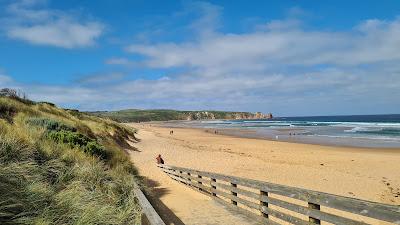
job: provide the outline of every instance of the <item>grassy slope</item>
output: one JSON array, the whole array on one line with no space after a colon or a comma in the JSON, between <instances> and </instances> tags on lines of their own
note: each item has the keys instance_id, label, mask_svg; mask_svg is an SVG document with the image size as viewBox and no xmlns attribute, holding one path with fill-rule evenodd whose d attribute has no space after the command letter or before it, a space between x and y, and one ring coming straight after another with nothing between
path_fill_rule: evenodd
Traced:
<instances>
[{"instance_id":1,"label":"grassy slope","mask_svg":"<svg viewBox=\"0 0 400 225\"><path fill-rule=\"evenodd\" d=\"M30 104L23 103L17 100L0 96L0 224L139 224L140 218L140 208L135 200L133 190L136 172L122 148L126 149L129 145L125 140L129 138L134 141L134 131L120 125L112 121L72 111L63 110L46 103ZM69 136L61 136L65 139L56 139L54 135L48 135L52 132L56 134L71 134L85 138L86 142L79 144ZM94 149L106 154L102 157ZM58 126L47 126L50 120L50 125Z\"/></svg>"},{"instance_id":2,"label":"grassy slope","mask_svg":"<svg viewBox=\"0 0 400 225\"><path fill-rule=\"evenodd\" d=\"M109 111L91 112L91 114L107 118L121 122L127 122L150 121L158 121L179 120L185 120L190 113L202 112L200 111L187 111L165 110L143 110L130 109L126 110L114 111ZM217 119L230 119L234 118L234 114L241 113L250 115L252 113L242 112L236 112L214 111L207 111L214 114Z\"/></svg>"}]
</instances>

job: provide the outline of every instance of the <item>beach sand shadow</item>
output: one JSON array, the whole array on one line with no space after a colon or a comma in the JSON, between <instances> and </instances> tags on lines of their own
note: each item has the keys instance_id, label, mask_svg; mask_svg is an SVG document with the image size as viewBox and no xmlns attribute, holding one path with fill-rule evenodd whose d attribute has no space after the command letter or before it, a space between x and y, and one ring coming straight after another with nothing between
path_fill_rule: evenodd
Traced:
<instances>
[{"instance_id":1,"label":"beach sand shadow","mask_svg":"<svg viewBox=\"0 0 400 225\"><path fill-rule=\"evenodd\" d=\"M167 207L159 198L170 192L167 188L161 188L159 182L156 181L148 178L143 178L143 182L145 183L149 190L145 190L144 193L152 205L165 223L168 225L172 224L177 225L185 225L175 214L172 210Z\"/></svg>"}]
</instances>

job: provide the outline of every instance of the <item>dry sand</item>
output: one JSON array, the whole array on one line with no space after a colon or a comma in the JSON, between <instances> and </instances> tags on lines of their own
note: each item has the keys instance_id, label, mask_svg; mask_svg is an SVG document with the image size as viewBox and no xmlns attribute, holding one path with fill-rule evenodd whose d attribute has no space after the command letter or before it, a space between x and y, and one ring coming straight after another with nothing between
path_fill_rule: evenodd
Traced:
<instances>
[{"instance_id":1,"label":"dry sand","mask_svg":"<svg viewBox=\"0 0 400 225\"><path fill-rule=\"evenodd\" d=\"M158 153L162 155L167 164L231 175L254 179L357 198L396 205L400 205L400 149L370 149L324 146L233 137L209 133L199 129L174 128L174 135L169 134L170 129L147 124L129 124L139 129L138 137L142 140L135 145L140 151L131 153L131 158L141 174L149 179L149 185L155 189L156 195L154 199L169 224L217 224L221 222L228 224L244 224L245 218L233 217L227 221L228 212L205 196L190 189L166 176L155 165L155 158ZM214 220L204 219L204 212ZM203 210L197 211L199 206Z\"/></svg>"}]
</instances>

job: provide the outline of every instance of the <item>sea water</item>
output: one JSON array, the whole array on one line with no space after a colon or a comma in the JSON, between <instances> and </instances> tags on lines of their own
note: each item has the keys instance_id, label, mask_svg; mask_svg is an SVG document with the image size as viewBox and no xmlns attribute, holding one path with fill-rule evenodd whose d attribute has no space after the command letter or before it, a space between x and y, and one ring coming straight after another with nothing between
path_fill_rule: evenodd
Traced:
<instances>
[{"instance_id":1,"label":"sea water","mask_svg":"<svg viewBox=\"0 0 400 225\"><path fill-rule=\"evenodd\" d=\"M273 139L277 140L319 144L365 147L375 147L396 148L400 148L400 114L394 114L390 115L362 115L340 116L322 116L300 117L279 117L272 119L246 120L216 120L173 122L178 126L204 128L214 132L216 130L220 133L247 137Z\"/></svg>"}]
</instances>

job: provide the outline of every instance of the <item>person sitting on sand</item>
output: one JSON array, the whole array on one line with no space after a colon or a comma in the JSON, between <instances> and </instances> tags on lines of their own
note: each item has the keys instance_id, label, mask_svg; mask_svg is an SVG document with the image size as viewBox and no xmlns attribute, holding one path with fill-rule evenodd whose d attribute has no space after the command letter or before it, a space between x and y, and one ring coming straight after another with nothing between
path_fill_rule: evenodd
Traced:
<instances>
[{"instance_id":1,"label":"person sitting on sand","mask_svg":"<svg viewBox=\"0 0 400 225\"><path fill-rule=\"evenodd\" d=\"M164 160L162 158L160 153L156 159L157 160L157 164L164 164Z\"/></svg>"}]
</instances>

